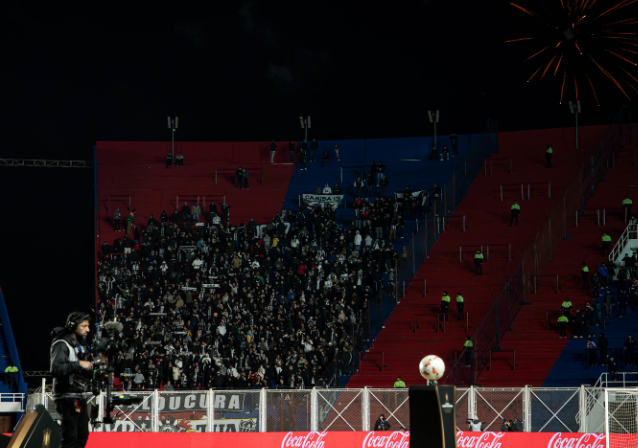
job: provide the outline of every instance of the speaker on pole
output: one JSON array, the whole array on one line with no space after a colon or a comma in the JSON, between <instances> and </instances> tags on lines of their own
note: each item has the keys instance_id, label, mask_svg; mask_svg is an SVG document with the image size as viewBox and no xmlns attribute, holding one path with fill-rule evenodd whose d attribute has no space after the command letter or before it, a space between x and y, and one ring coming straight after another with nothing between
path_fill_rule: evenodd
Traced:
<instances>
[{"instance_id":1,"label":"speaker on pole","mask_svg":"<svg viewBox=\"0 0 638 448\"><path fill-rule=\"evenodd\" d=\"M456 386L410 386L409 391L410 431L410 446L416 448L428 447L435 448L456 448Z\"/></svg>"}]
</instances>

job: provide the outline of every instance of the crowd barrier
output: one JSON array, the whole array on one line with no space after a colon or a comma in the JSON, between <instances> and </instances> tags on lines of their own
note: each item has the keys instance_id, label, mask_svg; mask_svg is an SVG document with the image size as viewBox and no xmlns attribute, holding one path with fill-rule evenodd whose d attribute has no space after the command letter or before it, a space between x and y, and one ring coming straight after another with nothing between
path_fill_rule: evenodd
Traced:
<instances>
[{"instance_id":1,"label":"crowd barrier","mask_svg":"<svg viewBox=\"0 0 638 448\"><path fill-rule=\"evenodd\" d=\"M115 424L92 427L93 432L269 432L296 431L372 431L380 414L384 414L392 429L409 428L409 395L407 389L330 389L314 388L298 390L255 389L251 390L203 390L118 392L118 395L133 395L142 399L138 405L114 407L113 416L116 420ZM456 388L456 426L459 431L469 430L467 420L475 417L482 422L485 431L500 431L503 419L511 420L515 417L521 421L520 432L556 432L571 433L604 431L604 385L620 385L624 383L604 381L591 387L553 388L534 387L512 388ZM41 403L56 417L55 405L50 393L30 395L27 403L29 408ZM90 404L98 406L102 416L107 396L103 393L90 399ZM381 356L378 363L384 363Z\"/></svg>"}]
</instances>

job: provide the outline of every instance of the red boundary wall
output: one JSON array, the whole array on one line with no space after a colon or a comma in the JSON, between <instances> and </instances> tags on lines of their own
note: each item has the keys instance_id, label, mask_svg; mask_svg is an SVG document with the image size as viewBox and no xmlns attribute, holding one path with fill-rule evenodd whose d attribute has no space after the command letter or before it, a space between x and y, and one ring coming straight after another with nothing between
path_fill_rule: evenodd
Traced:
<instances>
[{"instance_id":1,"label":"red boundary wall","mask_svg":"<svg viewBox=\"0 0 638 448\"><path fill-rule=\"evenodd\" d=\"M409 448L410 432L294 432L238 433L91 433L87 447L92 448L111 448L117 446L131 448L151 447L156 448L182 448L186 447L199 448L328 448ZM457 436L458 448L605 448L605 434L561 433L518 433L488 432L480 433L458 431ZM615 440L616 446L630 446L629 442L636 443L636 435L621 436L616 435L611 437L626 440Z\"/></svg>"}]
</instances>

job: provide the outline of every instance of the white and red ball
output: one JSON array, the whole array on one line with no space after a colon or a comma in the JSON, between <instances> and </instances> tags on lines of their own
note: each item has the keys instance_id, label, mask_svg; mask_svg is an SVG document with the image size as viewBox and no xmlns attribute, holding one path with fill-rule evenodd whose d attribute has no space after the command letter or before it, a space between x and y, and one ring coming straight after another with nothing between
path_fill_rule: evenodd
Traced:
<instances>
[{"instance_id":1,"label":"white and red ball","mask_svg":"<svg viewBox=\"0 0 638 448\"><path fill-rule=\"evenodd\" d=\"M437 381L442 378L445 372L445 364L443 360L439 357L435 355L428 355L422 359L419 365L419 369L422 376L426 379L432 381Z\"/></svg>"}]
</instances>

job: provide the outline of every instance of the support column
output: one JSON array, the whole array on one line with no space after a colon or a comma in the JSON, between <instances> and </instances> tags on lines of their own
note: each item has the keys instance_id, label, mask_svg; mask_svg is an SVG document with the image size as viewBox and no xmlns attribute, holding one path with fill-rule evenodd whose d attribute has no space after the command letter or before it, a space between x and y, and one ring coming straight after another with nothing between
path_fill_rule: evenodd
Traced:
<instances>
[{"instance_id":1,"label":"support column","mask_svg":"<svg viewBox=\"0 0 638 448\"><path fill-rule=\"evenodd\" d=\"M266 424L267 426L267 400L266 389L261 389L260 392L259 418L259 432L267 432Z\"/></svg>"},{"instance_id":2,"label":"support column","mask_svg":"<svg viewBox=\"0 0 638 448\"><path fill-rule=\"evenodd\" d=\"M313 387L311 391L310 398L310 431L319 431L318 416L318 392L316 387Z\"/></svg>"},{"instance_id":3,"label":"support column","mask_svg":"<svg viewBox=\"0 0 638 448\"><path fill-rule=\"evenodd\" d=\"M587 405L586 407L587 399L587 392L584 385L581 384L579 394L579 414L580 418L579 427L579 432L583 433L587 432Z\"/></svg>"},{"instance_id":4,"label":"support column","mask_svg":"<svg viewBox=\"0 0 638 448\"><path fill-rule=\"evenodd\" d=\"M370 431L370 409L369 390L367 386L362 390L362 431Z\"/></svg>"},{"instance_id":5,"label":"support column","mask_svg":"<svg viewBox=\"0 0 638 448\"><path fill-rule=\"evenodd\" d=\"M152 397L152 420L151 418L152 430L154 432L159 432L159 393L158 389L154 389Z\"/></svg>"},{"instance_id":6,"label":"support column","mask_svg":"<svg viewBox=\"0 0 638 448\"><path fill-rule=\"evenodd\" d=\"M531 392L529 386L526 385L523 394L524 394L523 399L524 412L523 414L524 432L531 432L531 417L532 419L531 410Z\"/></svg>"},{"instance_id":7,"label":"support column","mask_svg":"<svg viewBox=\"0 0 638 448\"><path fill-rule=\"evenodd\" d=\"M215 396L214 395L214 391L212 388L207 391L207 419L206 432L214 432L214 422L215 418L214 401Z\"/></svg>"}]
</instances>

